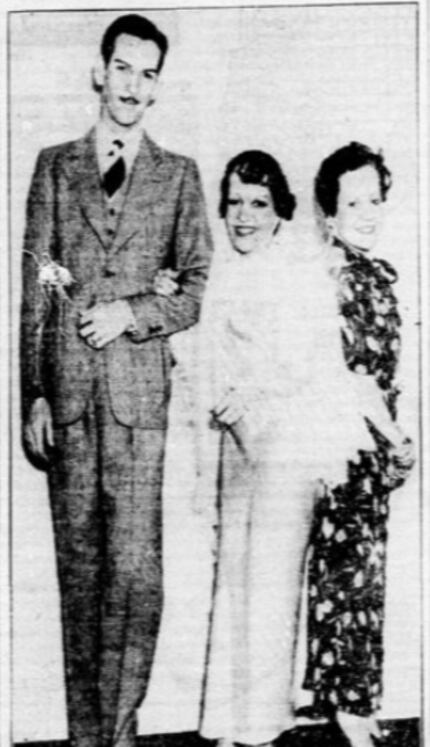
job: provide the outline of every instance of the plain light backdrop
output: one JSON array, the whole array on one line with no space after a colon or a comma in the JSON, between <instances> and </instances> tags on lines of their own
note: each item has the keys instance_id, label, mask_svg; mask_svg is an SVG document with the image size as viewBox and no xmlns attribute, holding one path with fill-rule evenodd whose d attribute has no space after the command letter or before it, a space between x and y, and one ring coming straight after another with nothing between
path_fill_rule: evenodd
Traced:
<instances>
[{"instance_id":1,"label":"plain light backdrop","mask_svg":"<svg viewBox=\"0 0 430 747\"><path fill-rule=\"evenodd\" d=\"M305 244L315 240L311 182L323 157L353 139L383 150L395 181L387 205L386 230L377 252L395 265L401 275L397 288L404 320L401 376L404 390L401 406L401 421L414 438L418 438L418 279L419 267L417 115L417 8L415 3L363 5L324 5L146 11L134 4L133 10L149 16L169 36L170 45L158 100L147 114L147 130L160 145L196 158L201 171L211 223L216 233L219 182L227 159L246 148L263 148L278 158L299 201L295 221ZM126 10L23 12L10 15L10 95L13 321L13 383L19 381L17 348L20 287L20 260L26 196L37 152L44 147L82 136L97 119L98 99L91 87L91 70L105 26ZM15 741L59 739L66 737L58 597L45 475L33 469L25 460L20 447L19 394L16 385L13 402L13 473L14 679ZM390 719L420 715L419 497L417 468L406 485L392 495L388 568L384 716ZM140 731L194 729L198 703L181 702L174 673L180 644L159 652L163 661L140 717ZM194 582L206 599L207 577L204 572ZM179 572L177 581L187 595L187 578ZM204 604L195 604L201 613L200 634L204 627Z\"/></svg>"}]
</instances>

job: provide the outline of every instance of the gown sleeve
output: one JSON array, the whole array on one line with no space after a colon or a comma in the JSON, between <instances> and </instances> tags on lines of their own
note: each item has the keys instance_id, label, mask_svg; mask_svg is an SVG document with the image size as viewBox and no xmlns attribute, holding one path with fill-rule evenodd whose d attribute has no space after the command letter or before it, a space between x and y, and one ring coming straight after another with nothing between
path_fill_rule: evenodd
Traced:
<instances>
[{"instance_id":1,"label":"gown sleeve","mask_svg":"<svg viewBox=\"0 0 430 747\"><path fill-rule=\"evenodd\" d=\"M341 344L340 327L334 282L319 262L310 260L288 268L283 294L277 296L265 328L259 330L259 345L254 346L254 354L248 377L249 409L247 420L250 439L256 441L273 438L282 439L284 456L301 465L305 473L336 484L345 480L348 461L356 459L360 450L373 450L376 446L366 425L365 416L389 426L389 419L374 381L363 381L346 367Z\"/></svg>"}]
</instances>

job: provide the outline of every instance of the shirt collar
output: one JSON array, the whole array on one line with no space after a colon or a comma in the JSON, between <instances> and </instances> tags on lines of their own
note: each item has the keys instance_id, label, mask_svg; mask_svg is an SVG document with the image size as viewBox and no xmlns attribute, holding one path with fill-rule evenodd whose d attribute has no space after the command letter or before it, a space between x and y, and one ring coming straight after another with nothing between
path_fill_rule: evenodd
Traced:
<instances>
[{"instance_id":1,"label":"shirt collar","mask_svg":"<svg viewBox=\"0 0 430 747\"><path fill-rule=\"evenodd\" d=\"M106 169L104 167L113 159L109 155L114 140L119 140L125 145L121 151L126 163L128 170L131 168L139 147L143 134L143 127L137 128L119 135L113 132L103 120L99 120L96 126L96 144L98 161L102 172Z\"/></svg>"}]
</instances>

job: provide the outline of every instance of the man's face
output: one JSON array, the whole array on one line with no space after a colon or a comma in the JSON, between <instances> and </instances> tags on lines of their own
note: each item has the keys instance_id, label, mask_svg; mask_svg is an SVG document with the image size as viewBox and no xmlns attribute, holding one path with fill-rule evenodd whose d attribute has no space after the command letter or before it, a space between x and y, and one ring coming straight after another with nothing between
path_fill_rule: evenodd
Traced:
<instances>
[{"instance_id":1,"label":"man's face","mask_svg":"<svg viewBox=\"0 0 430 747\"><path fill-rule=\"evenodd\" d=\"M148 105L153 102L158 81L158 74L157 70L160 58L160 50L153 40L142 40L132 35L122 33L116 40L115 46L110 59L104 70L102 82L102 116L106 117L121 127L132 128L140 122Z\"/></svg>"}]
</instances>

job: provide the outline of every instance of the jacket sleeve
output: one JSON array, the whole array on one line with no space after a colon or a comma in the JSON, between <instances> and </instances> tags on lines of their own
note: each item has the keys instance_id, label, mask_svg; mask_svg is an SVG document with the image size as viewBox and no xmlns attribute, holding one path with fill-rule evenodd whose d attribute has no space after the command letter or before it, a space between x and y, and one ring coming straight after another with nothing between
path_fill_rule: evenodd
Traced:
<instances>
[{"instance_id":1,"label":"jacket sleeve","mask_svg":"<svg viewBox=\"0 0 430 747\"><path fill-rule=\"evenodd\" d=\"M140 342L155 336L168 335L191 326L198 320L202 296L209 269L212 251L212 242L208 225L203 194L198 170L194 161L188 159L178 199L177 217L172 246L172 257L178 274L179 292L169 297L163 297L153 293L128 298L137 326L130 336L134 342Z\"/></svg>"},{"instance_id":2,"label":"jacket sleeve","mask_svg":"<svg viewBox=\"0 0 430 747\"><path fill-rule=\"evenodd\" d=\"M49 310L49 298L39 282L39 271L44 255L49 254L53 238L53 221L54 199L50 165L51 159L47 151L42 151L39 155L32 179L27 201L26 222L22 260L22 288L20 346L20 359L22 410L24 422L27 418L29 409L35 398L44 395L41 372L41 345L44 323Z\"/></svg>"}]
</instances>

